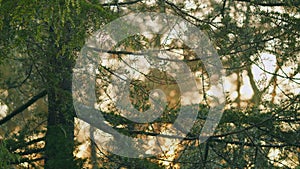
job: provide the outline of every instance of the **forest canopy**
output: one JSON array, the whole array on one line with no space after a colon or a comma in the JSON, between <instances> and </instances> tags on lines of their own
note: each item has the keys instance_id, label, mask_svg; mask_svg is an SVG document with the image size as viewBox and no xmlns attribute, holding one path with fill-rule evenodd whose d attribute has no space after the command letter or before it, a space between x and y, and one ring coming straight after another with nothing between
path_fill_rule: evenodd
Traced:
<instances>
[{"instance_id":1,"label":"forest canopy","mask_svg":"<svg viewBox=\"0 0 300 169\"><path fill-rule=\"evenodd\" d=\"M203 1L191 0L187 1L151 0L56 0L52 1L0 0L0 168L44 168L48 169L75 168L129 168L181 168L300 168L300 162L300 40L300 1L296 0L207 0ZM75 83L83 90L90 82L95 84L91 96L85 93L83 103L94 96L93 111L82 109L79 113L74 100L74 78L77 69L87 65L83 62L77 63L84 53L93 62L97 57L99 62L92 67L94 75ZM217 104L213 104L217 86L213 80L217 77L221 79L224 98L224 109L215 129L203 143L199 139L205 122L211 119L210 112ZM175 36L179 31L189 28L162 24L168 19L158 22L138 21L138 17L129 22L109 27L124 17L135 14L139 16L146 13L151 20L162 14L168 17L175 16L195 30L187 36ZM172 134L170 128L182 114L188 116L187 102L191 104L196 113L193 123L183 120L175 126L177 134ZM131 153L141 152L150 153L156 151L162 152L146 158L131 158L130 154L122 156L112 152L122 152L125 147L134 147ZM176 78L186 67L179 67L179 62L187 66L191 76L179 76L193 79L195 88L180 83ZM109 32L125 38L111 44L101 32L110 28ZM127 146L119 135L146 142L147 146L142 146L141 142L134 142ZM129 114L132 113L143 114L149 119L156 118L143 123ZM203 56L213 56L218 60L206 60L192 45L203 48ZM162 31L145 34L134 31L142 28ZM116 90L115 85L119 81L125 81L128 86ZM223 67L212 73L210 66L215 66L219 60ZM194 93L184 94L185 89L193 89ZM186 132L183 124L188 124L192 127ZM211 43L199 43L199 38ZM105 45L109 45L110 50L101 49ZM89 115L87 119L80 117L80 114ZM158 109L162 111L159 116L154 112ZM104 147L120 148L112 151ZM164 67L171 65L171 72ZM104 39L92 39L97 35ZM182 98L193 98L190 102ZM128 107L121 109L125 102ZM181 138L180 132L187 134ZM204 34L197 34L198 30ZM159 66L153 63L158 62Z\"/></svg>"}]
</instances>

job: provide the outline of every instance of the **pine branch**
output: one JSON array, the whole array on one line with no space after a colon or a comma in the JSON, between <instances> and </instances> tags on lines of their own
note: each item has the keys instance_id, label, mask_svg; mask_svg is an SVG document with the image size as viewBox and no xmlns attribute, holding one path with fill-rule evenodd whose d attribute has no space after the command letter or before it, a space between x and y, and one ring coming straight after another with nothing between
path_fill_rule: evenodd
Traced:
<instances>
[{"instance_id":1,"label":"pine branch","mask_svg":"<svg viewBox=\"0 0 300 169\"><path fill-rule=\"evenodd\" d=\"M8 121L26 109L38 100L46 95L47 95L47 91L45 90L41 92L37 95L33 97L27 102L21 106L17 108L5 117L4 118L0 120L0 126Z\"/></svg>"},{"instance_id":2,"label":"pine branch","mask_svg":"<svg viewBox=\"0 0 300 169\"><path fill-rule=\"evenodd\" d=\"M103 7L108 6L119 6L130 5L140 2L142 2L142 0L137 0L133 1L123 2L111 3L107 3L101 4Z\"/></svg>"},{"instance_id":3,"label":"pine branch","mask_svg":"<svg viewBox=\"0 0 300 169\"><path fill-rule=\"evenodd\" d=\"M298 1L282 2L260 2L259 0L255 1L251 0L236 0L234 1L241 2L246 2L256 5L268 7L284 6L288 7L297 6L299 6L300 4L300 2Z\"/></svg>"}]
</instances>

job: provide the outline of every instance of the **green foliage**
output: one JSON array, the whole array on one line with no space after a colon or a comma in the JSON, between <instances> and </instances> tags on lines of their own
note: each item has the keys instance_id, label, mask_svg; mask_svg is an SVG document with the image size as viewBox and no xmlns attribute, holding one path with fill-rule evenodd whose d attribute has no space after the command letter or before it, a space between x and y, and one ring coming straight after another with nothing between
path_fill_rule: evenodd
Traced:
<instances>
[{"instance_id":1,"label":"green foliage","mask_svg":"<svg viewBox=\"0 0 300 169\"><path fill-rule=\"evenodd\" d=\"M7 145L5 140L2 140L0 144L0 168L9 168L10 165L16 163L20 160L20 156L15 154L11 153L7 147L5 146Z\"/></svg>"},{"instance_id":2,"label":"green foliage","mask_svg":"<svg viewBox=\"0 0 300 169\"><path fill-rule=\"evenodd\" d=\"M122 157L111 154L105 157L110 160L106 162L106 161L104 158L101 162L101 168L107 169L114 168L118 168L135 169L139 169L143 168L152 169L162 169L164 168L162 165L158 164L154 161L151 161L151 159L144 159L132 158Z\"/></svg>"},{"instance_id":3,"label":"green foliage","mask_svg":"<svg viewBox=\"0 0 300 169\"><path fill-rule=\"evenodd\" d=\"M240 107L241 98L227 102L229 107L225 112L222 119L214 135L205 144L200 144L197 139L208 114L209 105L200 105L200 110L197 121L188 135L188 139L182 142L176 151L172 164L178 164L182 168L277 168L282 161L292 159L298 166L300 160L296 158L299 148L299 95L283 91L280 96L287 98L275 103L264 100L263 96L272 87L278 87L276 79L284 78L291 81L300 80L294 77L299 73L299 12L299 7L291 5L298 4L291 1L279 3L280 11L270 6L268 10L260 5L274 5L272 1L224 1L220 2L212 1L206 5L212 7L201 7L202 2L192 1L196 7L192 10L186 9L186 3L174 3L167 1L149 4L143 1L131 6L128 4L122 7L121 3L105 8L96 0L56 0L52 1L0 0L0 53L1 75L0 91L4 93L0 100L9 107L9 112L21 105L30 97L41 90L46 88L48 92L48 98L35 104L22 113L22 117L17 117L3 127L13 139L2 140L0 147L0 168L9 168L12 163L21 163L25 156L15 154L44 146L39 144L28 146L27 141L39 135L45 136L45 131L48 132L46 143L47 156L56 156L62 160L51 160L46 167L51 168L81 168L86 161L73 157L73 134L74 127L70 88L70 82L72 67L77 56L87 37L107 23L132 10L140 12L151 11L160 11L163 4L166 12L178 15L207 32L222 59L227 75L236 75L240 77L243 72L250 74L249 67L258 63L261 52L267 52L276 56L276 65L280 71L283 66L293 66L294 74L276 73L269 73L273 78L267 89L254 91L254 97L259 97L259 101L248 100L249 106L244 109ZM142 137L147 136L147 132L160 133L169 124L174 122L178 114L180 104L166 108L162 116L152 123L142 124L136 124L121 116L119 111L110 103L102 113L111 127L125 135L132 137ZM122 49L130 52L148 49L154 46L169 50L176 47L186 63L195 65L191 71L206 72L201 63L189 58L195 58L194 54L185 45L179 45L175 42L169 45L161 41L163 36L156 35L152 38L136 35L121 41L114 49ZM144 111L149 108L149 91L159 84L165 84L169 87L173 80L162 73L150 73L144 76L148 81L133 80L131 84L130 97L133 106L139 110ZM151 159L132 159L109 154L103 158L101 154L100 166L104 168L163 168L158 162L158 157ZM112 76L111 69L102 67L99 71L98 77L103 83L97 87L99 97L109 90L109 84ZM131 29L125 24L115 28L121 34ZM281 152L276 159L271 159L267 156L275 149ZM54 126L46 127L46 122L50 123L49 113L54 113ZM111 12L113 8L121 9L120 14ZM132 134L132 130L140 130L140 134ZM203 93L207 91L208 86L203 85ZM250 86L254 89L259 87L255 83ZM156 126L157 129L151 131L149 126ZM117 61L122 62L122 58L119 54ZM62 159L67 153L70 159ZM237 87L238 98L242 95ZM41 155L42 153L31 153L30 155ZM203 82L207 78L203 72ZM239 105L235 107L230 104L235 103ZM18 134L10 134L13 130Z\"/></svg>"}]
</instances>

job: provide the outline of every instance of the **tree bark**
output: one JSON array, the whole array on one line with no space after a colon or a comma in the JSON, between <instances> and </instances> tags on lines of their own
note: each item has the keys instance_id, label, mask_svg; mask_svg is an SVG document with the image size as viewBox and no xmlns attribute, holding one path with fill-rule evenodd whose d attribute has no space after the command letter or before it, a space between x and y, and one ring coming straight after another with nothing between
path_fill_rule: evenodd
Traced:
<instances>
[{"instance_id":1,"label":"tree bark","mask_svg":"<svg viewBox=\"0 0 300 169\"><path fill-rule=\"evenodd\" d=\"M73 62L71 59L67 59L67 57L53 57L48 60L50 65L48 69L48 102L48 119L46 136L45 155L45 169L60 169L64 168L73 169L79 168L76 165L75 159L73 154L74 150L74 123L75 111L73 107L72 100L72 93L71 95L72 87L72 72Z\"/></svg>"}]
</instances>

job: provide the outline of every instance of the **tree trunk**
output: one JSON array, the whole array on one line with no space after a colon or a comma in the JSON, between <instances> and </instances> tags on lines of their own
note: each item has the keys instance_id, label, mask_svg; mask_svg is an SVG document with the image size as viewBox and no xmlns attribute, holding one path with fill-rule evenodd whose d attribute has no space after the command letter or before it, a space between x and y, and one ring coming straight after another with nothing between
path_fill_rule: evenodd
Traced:
<instances>
[{"instance_id":1,"label":"tree trunk","mask_svg":"<svg viewBox=\"0 0 300 169\"><path fill-rule=\"evenodd\" d=\"M45 169L60 169L64 168L69 169L77 169L75 159L73 155L74 149L74 123L75 111L73 107L72 100L72 93L71 95L72 87L72 70L73 64L72 60L65 57L53 57L49 59L48 77L48 120L46 136L45 155Z\"/></svg>"}]
</instances>

